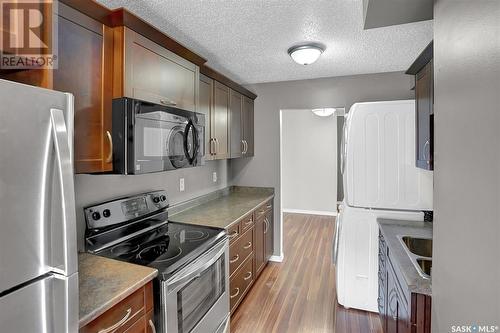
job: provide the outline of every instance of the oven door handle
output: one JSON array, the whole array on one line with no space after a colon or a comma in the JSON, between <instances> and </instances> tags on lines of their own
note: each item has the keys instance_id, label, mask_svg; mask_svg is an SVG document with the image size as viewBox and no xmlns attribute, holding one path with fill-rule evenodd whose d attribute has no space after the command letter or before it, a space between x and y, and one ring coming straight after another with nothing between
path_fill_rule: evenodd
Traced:
<instances>
[{"instance_id":1,"label":"oven door handle","mask_svg":"<svg viewBox=\"0 0 500 333\"><path fill-rule=\"evenodd\" d=\"M195 262L193 268L184 272L180 272L174 276L171 280L167 281L168 289L171 290L175 290L179 286L185 285L188 282L199 277L202 273L216 262L225 252L227 248L227 238L221 242L217 245L205 255L203 257L204 261L200 262ZM205 259L208 257L208 260Z\"/></svg>"}]
</instances>

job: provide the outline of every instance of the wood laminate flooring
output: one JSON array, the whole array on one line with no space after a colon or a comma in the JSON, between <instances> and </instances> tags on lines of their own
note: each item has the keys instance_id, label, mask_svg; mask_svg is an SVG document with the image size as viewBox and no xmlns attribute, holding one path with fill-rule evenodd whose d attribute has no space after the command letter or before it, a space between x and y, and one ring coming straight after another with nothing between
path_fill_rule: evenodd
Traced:
<instances>
[{"instance_id":1,"label":"wood laminate flooring","mask_svg":"<svg viewBox=\"0 0 500 333\"><path fill-rule=\"evenodd\" d=\"M284 248L285 258L282 263L269 263L263 271L231 319L231 333L269 333L273 332L308 333L332 332L341 333L383 333L378 314L355 310L349 310L337 305L335 287L335 269L333 265L331 256L335 222L335 217L295 214L284 214Z\"/></svg>"}]
</instances>

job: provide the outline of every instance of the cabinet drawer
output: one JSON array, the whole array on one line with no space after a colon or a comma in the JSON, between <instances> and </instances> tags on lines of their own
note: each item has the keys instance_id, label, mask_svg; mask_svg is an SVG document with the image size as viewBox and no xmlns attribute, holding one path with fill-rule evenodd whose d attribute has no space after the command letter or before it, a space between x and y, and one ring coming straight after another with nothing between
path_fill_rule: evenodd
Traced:
<instances>
[{"instance_id":1,"label":"cabinet drawer","mask_svg":"<svg viewBox=\"0 0 500 333\"><path fill-rule=\"evenodd\" d=\"M227 230L229 240L230 244L234 243L239 236L240 234L240 223L235 223L234 225L230 226Z\"/></svg>"},{"instance_id":2,"label":"cabinet drawer","mask_svg":"<svg viewBox=\"0 0 500 333\"><path fill-rule=\"evenodd\" d=\"M243 233L247 230L254 226L254 219L253 214L251 214L241 220L240 225L241 232Z\"/></svg>"},{"instance_id":3,"label":"cabinet drawer","mask_svg":"<svg viewBox=\"0 0 500 333\"><path fill-rule=\"evenodd\" d=\"M243 265L238 271L235 276L230 279L230 304L231 312L233 312L244 296L254 279L253 263L253 259L251 256Z\"/></svg>"},{"instance_id":4,"label":"cabinet drawer","mask_svg":"<svg viewBox=\"0 0 500 333\"><path fill-rule=\"evenodd\" d=\"M253 240L253 228L246 231L235 243L230 246L229 253L229 258L230 276L236 271L243 262L252 252L254 247Z\"/></svg>"},{"instance_id":5,"label":"cabinet drawer","mask_svg":"<svg viewBox=\"0 0 500 333\"><path fill-rule=\"evenodd\" d=\"M103 314L89 324L82 328L80 332L88 333L93 332L98 332L116 326L114 330L110 331L117 333L126 331L141 317L145 315L145 288L142 288L132 294Z\"/></svg>"},{"instance_id":6,"label":"cabinet drawer","mask_svg":"<svg viewBox=\"0 0 500 333\"><path fill-rule=\"evenodd\" d=\"M269 200L269 201L265 203L256 209L255 214L256 215L255 218L258 219L263 218L267 212L269 212L273 210L273 207L272 200Z\"/></svg>"}]
</instances>

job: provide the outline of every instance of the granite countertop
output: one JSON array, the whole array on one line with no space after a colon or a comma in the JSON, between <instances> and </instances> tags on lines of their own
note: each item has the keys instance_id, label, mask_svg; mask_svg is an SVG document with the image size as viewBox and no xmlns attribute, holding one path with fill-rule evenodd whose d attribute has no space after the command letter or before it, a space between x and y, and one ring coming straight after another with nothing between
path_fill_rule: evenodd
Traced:
<instances>
[{"instance_id":1,"label":"granite countertop","mask_svg":"<svg viewBox=\"0 0 500 333\"><path fill-rule=\"evenodd\" d=\"M158 274L157 270L145 266L141 266L98 256L86 253L79 253L78 257L79 265L79 327L81 328L127 297L153 279Z\"/></svg>"},{"instance_id":2,"label":"granite countertop","mask_svg":"<svg viewBox=\"0 0 500 333\"><path fill-rule=\"evenodd\" d=\"M421 276L412 262L399 238L401 236L408 236L424 238L432 238L432 223L426 222L383 219L377 219L380 229L388 247L391 259L396 262L392 264L398 265L399 270L402 274L408 287L411 292L428 295L432 295L432 281Z\"/></svg>"},{"instance_id":3,"label":"granite countertop","mask_svg":"<svg viewBox=\"0 0 500 333\"><path fill-rule=\"evenodd\" d=\"M227 228L240 220L254 209L268 200L274 197L274 189L270 188L240 187L234 187L227 193L210 201L199 204L194 204L186 209L169 216L169 220L176 222L200 225L223 228Z\"/></svg>"}]
</instances>

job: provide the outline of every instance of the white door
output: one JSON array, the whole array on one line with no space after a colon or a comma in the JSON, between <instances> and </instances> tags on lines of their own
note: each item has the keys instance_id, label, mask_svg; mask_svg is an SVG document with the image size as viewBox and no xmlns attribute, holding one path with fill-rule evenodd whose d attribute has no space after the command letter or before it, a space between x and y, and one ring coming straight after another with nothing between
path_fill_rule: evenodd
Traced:
<instances>
[{"instance_id":1,"label":"white door","mask_svg":"<svg viewBox=\"0 0 500 333\"><path fill-rule=\"evenodd\" d=\"M346 119L345 150L345 168L344 172L345 182L345 196L348 206L384 209L415 210L433 210L432 199L433 176L432 172L417 168L415 164L415 100L357 103L352 106Z\"/></svg>"}]
</instances>

